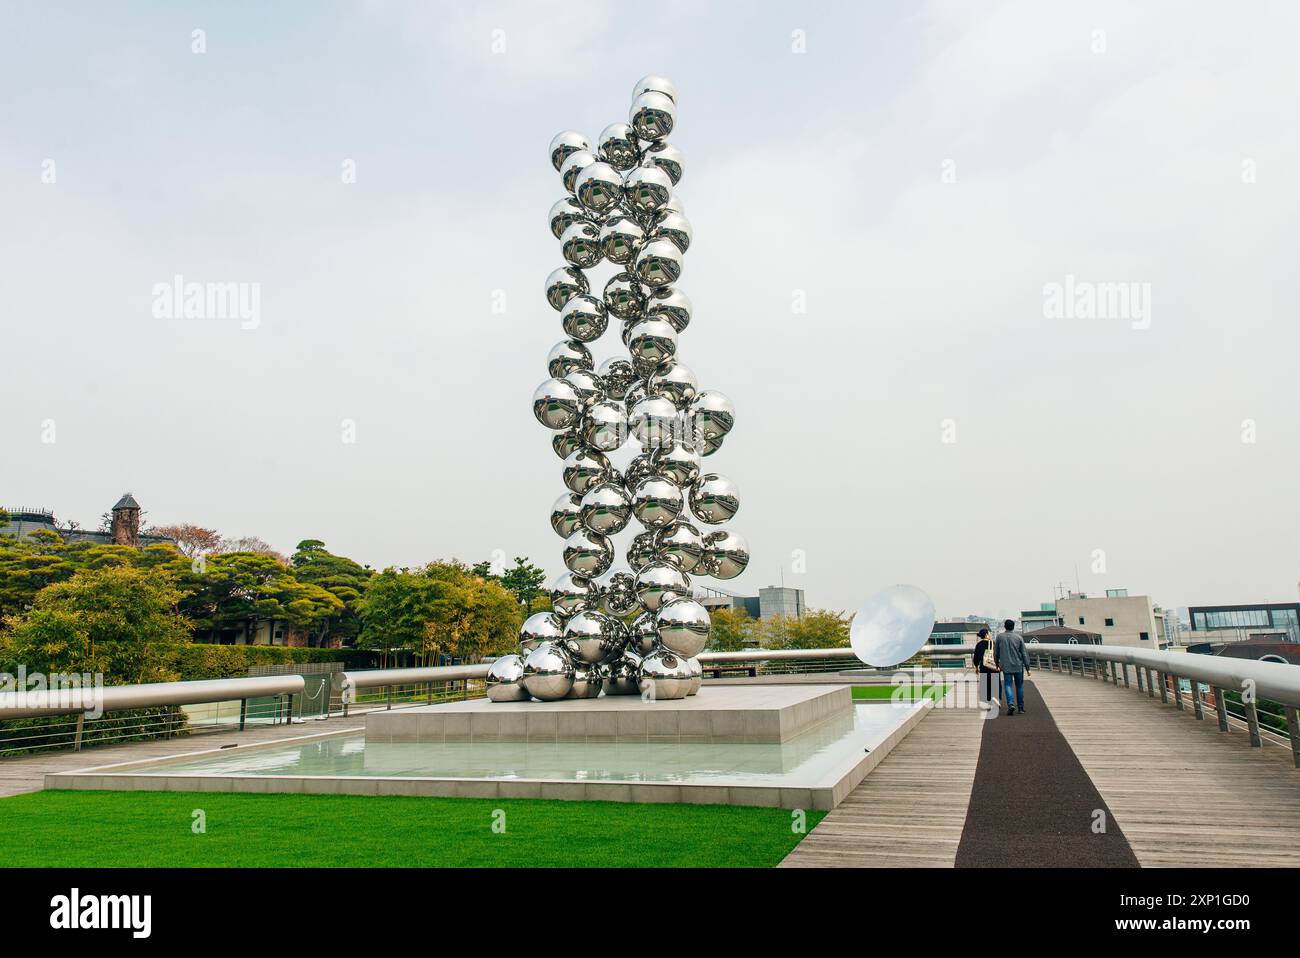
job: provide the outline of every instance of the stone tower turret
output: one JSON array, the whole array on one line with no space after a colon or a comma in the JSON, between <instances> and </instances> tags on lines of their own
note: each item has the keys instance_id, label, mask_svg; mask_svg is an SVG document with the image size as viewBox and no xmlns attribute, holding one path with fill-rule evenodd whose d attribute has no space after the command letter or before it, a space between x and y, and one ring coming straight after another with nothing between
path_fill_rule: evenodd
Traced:
<instances>
[{"instance_id":1,"label":"stone tower turret","mask_svg":"<svg viewBox=\"0 0 1300 958\"><path fill-rule=\"evenodd\" d=\"M129 491L112 507L111 530L113 544L138 548L141 508Z\"/></svg>"}]
</instances>

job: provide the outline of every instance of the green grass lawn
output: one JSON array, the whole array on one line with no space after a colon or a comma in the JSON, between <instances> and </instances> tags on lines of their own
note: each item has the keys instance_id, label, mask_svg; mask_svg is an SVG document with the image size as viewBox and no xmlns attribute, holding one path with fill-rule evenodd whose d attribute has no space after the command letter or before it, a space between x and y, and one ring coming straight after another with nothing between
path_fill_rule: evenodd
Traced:
<instances>
[{"instance_id":1,"label":"green grass lawn","mask_svg":"<svg viewBox=\"0 0 1300 958\"><path fill-rule=\"evenodd\" d=\"M889 684L852 686L852 696L854 700L887 701L893 699L897 693L900 701L912 701L925 697L937 700L947 691L948 686L935 684L919 688L915 685L896 686Z\"/></svg>"},{"instance_id":2,"label":"green grass lawn","mask_svg":"<svg viewBox=\"0 0 1300 958\"><path fill-rule=\"evenodd\" d=\"M108 867L339 866L628 867L768 867L777 864L801 839L789 810L709 805L674 805L597 802L273 794L78 791L54 790L0 799L0 841L6 866ZM206 834L193 834L194 810L206 813ZM809 831L826 813L808 809L805 826ZM505 832L493 832L494 811L504 810Z\"/></svg>"}]
</instances>

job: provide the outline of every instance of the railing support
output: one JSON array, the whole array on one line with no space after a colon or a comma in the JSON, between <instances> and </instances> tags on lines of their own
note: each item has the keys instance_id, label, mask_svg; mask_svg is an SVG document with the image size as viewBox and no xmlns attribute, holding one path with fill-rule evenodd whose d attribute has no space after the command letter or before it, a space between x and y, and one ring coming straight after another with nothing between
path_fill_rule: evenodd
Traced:
<instances>
[{"instance_id":1,"label":"railing support","mask_svg":"<svg viewBox=\"0 0 1300 958\"><path fill-rule=\"evenodd\" d=\"M1162 704L1168 704L1168 674L1162 671L1158 671L1160 683L1160 696Z\"/></svg>"},{"instance_id":2,"label":"railing support","mask_svg":"<svg viewBox=\"0 0 1300 958\"><path fill-rule=\"evenodd\" d=\"M246 725L248 700L246 699L241 699L240 702L239 729L241 732L245 730Z\"/></svg>"},{"instance_id":3,"label":"railing support","mask_svg":"<svg viewBox=\"0 0 1300 958\"><path fill-rule=\"evenodd\" d=\"M1135 669L1136 675L1136 685L1139 693L1145 691L1145 683L1146 677L1144 674L1146 670L1140 666Z\"/></svg>"},{"instance_id":4,"label":"railing support","mask_svg":"<svg viewBox=\"0 0 1300 958\"><path fill-rule=\"evenodd\" d=\"M286 711L285 724L291 725L293 717L294 695L293 693L288 693L286 700Z\"/></svg>"},{"instance_id":5,"label":"railing support","mask_svg":"<svg viewBox=\"0 0 1300 958\"><path fill-rule=\"evenodd\" d=\"M393 702L393 686L389 684L386 688L386 709L391 710Z\"/></svg>"},{"instance_id":6,"label":"railing support","mask_svg":"<svg viewBox=\"0 0 1300 958\"><path fill-rule=\"evenodd\" d=\"M1126 689L1131 687L1128 663L1122 663L1121 667L1123 675L1123 684Z\"/></svg>"},{"instance_id":7,"label":"railing support","mask_svg":"<svg viewBox=\"0 0 1300 958\"><path fill-rule=\"evenodd\" d=\"M1297 712L1297 708L1288 706L1285 709L1291 747L1293 755L1293 761L1296 768L1300 768L1300 717Z\"/></svg>"},{"instance_id":8,"label":"railing support","mask_svg":"<svg viewBox=\"0 0 1300 958\"><path fill-rule=\"evenodd\" d=\"M1186 709L1183 701L1181 689L1180 678L1176 675L1171 675L1172 679L1173 695L1177 709L1181 711Z\"/></svg>"},{"instance_id":9,"label":"railing support","mask_svg":"<svg viewBox=\"0 0 1300 958\"><path fill-rule=\"evenodd\" d=\"M1229 732L1228 714L1226 704L1226 700L1223 689L1217 686L1212 686L1212 689L1218 721L1219 730L1222 732Z\"/></svg>"},{"instance_id":10,"label":"railing support","mask_svg":"<svg viewBox=\"0 0 1300 958\"><path fill-rule=\"evenodd\" d=\"M1155 686L1157 679L1157 674L1155 670L1148 668L1147 671L1147 689L1148 697L1154 699L1155 695Z\"/></svg>"},{"instance_id":11,"label":"railing support","mask_svg":"<svg viewBox=\"0 0 1300 958\"><path fill-rule=\"evenodd\" d=\"M85 713L79 713L77 716L74 738L74 751L82 751L82 746L85 717Z\"/></svg>"},{"instance_id":12,"label":"railing support","mask_svg":"<svg viewBox=\"0 0 1300 958\"><path fill-rule=\"evenodd\" d=\"M427 703L431 705L434 700L434 684L432 681L427 684Z\"/></svg>"},{"instance_id":13,"label":"railing support","mask_svg":"<svg viewBox=\"0 0 1300 958\"><path fill-rule=\"evenodd\" d=\"M1250 743L1251 747L1257 747L1262 748L1262 741L1259 724L1257 708L1253 700L1246 702L1243 698L1243 703L1247 721Z\"/></svg>"},{"instance_id":14,"label":"railing support","mask_svg":"<svg viewBox=\"0 0 1300 958\"><path fill-rule=\"evenodd\" d=\"M1191 690L1194 715L1197 720L1204 720L1204 713L1199 681L1193 679L1191 682Z\"/></svg>"}]
</instances>

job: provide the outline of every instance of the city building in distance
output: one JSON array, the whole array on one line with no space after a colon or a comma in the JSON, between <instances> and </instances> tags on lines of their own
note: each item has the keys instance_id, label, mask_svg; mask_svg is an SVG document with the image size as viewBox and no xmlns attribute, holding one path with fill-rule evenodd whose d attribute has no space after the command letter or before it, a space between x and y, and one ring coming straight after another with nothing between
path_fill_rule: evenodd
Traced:
<instances>
[{"instance_id":1,"label":"city building in distance","mask_svg":"<svg viewBox=\"0 0 1300 958\"><path fill-rule=\"evenodd\" d=\"M1163 611L1149 596L1129 596L1127 589L1109 589L1104 596L1092 596L1073 591L1055 602L1055 615L1060 621L1052 624L1067 629L1081 629L1100 635L1102 644L1159 650L1168 646Z\"/></svg>"},{"instance_id":2,"label":"city building in distance","mask_svg":"<svg viewBox=\"0 0 1300 958\"><path fill-rule=\"evenodd\" d=\"M1260 603L1233 605L1192 606L1188 609L1191 629L1187 636L1188 643L1225 643L1249 641L1300 643L1300 603Z\"/></svg>"}]
</instances>

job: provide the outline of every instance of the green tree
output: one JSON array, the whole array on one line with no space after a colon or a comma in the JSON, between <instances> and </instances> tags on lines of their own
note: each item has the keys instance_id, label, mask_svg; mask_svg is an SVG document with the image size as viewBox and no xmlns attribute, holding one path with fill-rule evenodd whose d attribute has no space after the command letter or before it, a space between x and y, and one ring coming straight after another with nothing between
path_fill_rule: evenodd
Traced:
<instances>
[{"instance_id":1,"label":"green tree","mask_svg":"<svg viewBox=\"0 0 1300 958\"><path fill-rule=\"evenodd\" d=\"M757 625L744 608L722 608L709 611L711 622L707 647L708 651L740 651L751 648L758 643Z\"/></svg>"},{"instance_id":2,"label":"green tree","mask_svg":"<svg viewBox=\"0 0 1300 958\"><path fill-rule=\"evenodd\" d=\"M343 602L324 588L298 580L289 567L267 553L233 552L209 556L197 563L181 583L192 590L182 604L200 631L213 633L238 624L250 636L263 620L283 620L292 625L311 629L327 617L339 615L343 610Z\"/></svg>"},{"instance_id":3,"label":"green tree","mask_svg":"<svg viewBox=\"0 0 1300 958\"><path fill-rule=\"evenodd\" d=\"M849 646L849 618L842 613L828 610L811 610L798 617L777 615L761 623L765 647L776 649L797 649L840 648Z\"/></svg>"},{"instance_id":4,"label":"green tree","mask_svg":"<svg viewBox=\"0 0 1300 958\"><path fill-rule=\"evenodd\" d=\"M0 640L0 654L12 673L20 663L29 671L102 673L108 683L135 683L174 680L178 677L167 665L189 636L189 624L178 609L182 594L169 575L123 566L81 570L68 579L42 589L29 610L6 620L6 630Z\"/></svg>"},{"instance_id":5,"label":"green tree","mask_svg":"<svg viewBox=\"0 0 1300 958\"><path fill-rule=\"evenodd\" d=\"M507 651L513 647L519 622L517 598L501 584L476 574L473 570L455 561L431 563L417 571L387 569L371 578L360 606L361 631L357 646L389 652L400 649L411 651L419 661L426 662L441 654L473 661L487 655Z\"/></svg>"},{"instance_id":6,"label":"green tree","mask_svg":"<svg viewBox=\"0 0 1300 958\"><path fill-rule=\"evenodd\" d=\"M528 557L515 557L513 566L498 576L492 572L492 565L490 561L483 561L474 565L471 570L476 575L488 581L498 582L515 594L518 603L526 610L532 609L536 598L544 592L546 577L545 569L530 563Z\"/></svg>"},{"instance_id":7,"label":"green tree","mask_svg":"<svg viewBox=\"0 0 1300 958\"><path fill-rule=\"evenodd\" d=\"M324 617L309 631L310 644L324 646L334 637L340 638L344 644L353 644L360 630L359 606L367 584L374 572L348 558L330 553L321 540L309 539L299 543L290 561L298 581L313 584L329 592L343 604L339 614Z\"/></svg>"}]
</instances>

